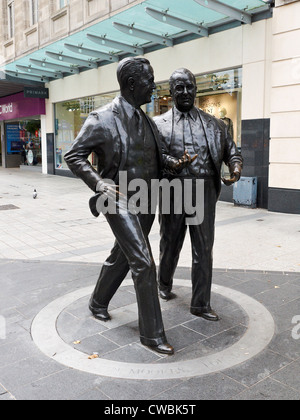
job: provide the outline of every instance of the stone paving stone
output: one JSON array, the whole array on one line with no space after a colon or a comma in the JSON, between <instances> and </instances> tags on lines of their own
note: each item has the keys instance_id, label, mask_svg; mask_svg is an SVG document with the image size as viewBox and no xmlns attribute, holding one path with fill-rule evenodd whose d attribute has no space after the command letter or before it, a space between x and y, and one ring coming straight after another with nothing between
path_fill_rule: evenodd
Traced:
<instances>
[{"instance_id":1,"label":"stone paving stone","mask_svg":"<svg viewBox=\"0 0 300 420\"><path fill-rule=\"evenodd\" d=\"M11 363L0 369L0 374L1 382L6 389L13 389L17 387L24 386L48 376L52 374L60 371L64 369L63 366L45 357L40 355L33 357L29 357L16 362L12 358Z\"/></svg>"},{"instance_id":2,"label":"stone paving stone","mask_svg":"<svg viewBox=\"0 0 300 420\"><path fill-rule=\"evenodd\" d=\"M96 353L100 356L106 356L106 354L112 352L112 351L120 348L120 346L108 339L99 334L94 335L90 336L81 340L80 343L72 345L74 348L90 356Z\"/></svg>"},{"instance_id":3,"label":"stone paving stone","mask_svg":"<svg viewBox=\"0 0 300 420\"><path fill-rule=\"evenodd\" d=\"M246 281L238 285L233 286L234 289L246 294L249 296L254 297L259 294L265 292L265 291L273 289L274 287L272 284L260 281L261 280L252 279L248 281Z\"/></svg>"},{"instance_id":4,"label":"stone paving stone","mask_svg":"<svg viewBox=\"0 0 300 420\"><path fill-rule=\"evenodd\" d=\"M94 388L94 377L91 381L91 375L70 369L65 369L58 372L30 383L26 385L15 388L13 395L18 400L35 400L39 401L46 400L53 400L57 401L64 400L75 399L79 396L87 393Z\"/></svg>"},{"instance_id":5,"label":"stone paving stone","mask_svg":"<svg viewBox=\"0 0 300 420\"><path fill-rule=\"evenodd\" d=\"M85 319L91 316L91 313L89 309L89 296L85 296L67 307L60 316L65 312L71 315L77 319Z\"/></svg>"},{"instance_id":6,"label":"stone paving stone","mask_svg":"<svg viewBox=\"0 0 300 420\"><path fill-rule=\"evenodd\" d=\"M180 305L180 303L179 302L177 307L177 302L175 299L172 304L168 306L168 302L166 303L162 302L162 304L163 314L162 312L164 324L166 330L169 330L174 327L185 322L192 320L195 317L189 313L189 305Z\"/></svg>"},{"instance_id":7,"label":"stone paving stone","mask_svg":"<svg viewBox=\"0 0 300 420\"><path fill-rule=\"evenodd\" d=\"M235 326L239 325L242 320L247 326L247 322L245 316L241 317L239 315L235 318L223 315L219 322L208 322L202 318L194 317L194 319L188 322L184 323L185 326L200 333L207 338L214 336Z\"/></svg>"},{"instance_id":8,"label":"stone paving stone","mask_svg":"<svg viewBox=\"0 0 300 420\"><path fill-rule=\"evenodd\" d=\"M83 319L79 319L70 314L63 312L59 317L57 323L57 329L62 339L68 343L72 343L75 341L82 341L103 331L108 330L103 323L97 322L91 317Z\"/></svg>"},{"instance_id":9,"label":"stone paving stone","mask_svg":"<svg viewBox=\"0 0 300 420\"><path fill-rule=\"evenodd\" d=\"M70 398L71 400L82 401L102 401L111 400L108 396L104 395L98 388L92 388L80 394L75 397Z\"/></svg>"},{"instance_id":10,"label":"stone paving stone","mask_svg":"<svg viewBox=\"0 0 300 420\"><path fill-rule=\"evenodd\" d=\"M291 329L280 333L276 335L270 344L269 348L273 351L287 358L292 360L296 360L300 358L300 342L292 337L292 331Z\"/></svg>"},{"instance_id":11,"label":"stone paving stone","mask_svg":"<svg viewBox=\"0 0 300 420\"><path fill-rule=\"evenodd\" d=\"M167 390L171 389L181 383L185 382L185 380L166 380L152 381L142 380L136 381L130 380L114 379L99 377L94 381L95 386L103 393L113 400L140 400L159 399L158 396Z\"/></svg>"},{"instance_id":12,"label":"stone paving stone","mask_svg":"<svg viewBox=\"0 0 300 420\"><path fill-rule=\"evenodd\" d=\"M139 342L140 340L139 330L138 325L138 321L136 321L125 325L123 325L114 329L106 331L102 333L102 336L114 342L120 346L124 346L135 342Z\"/></svg>"},{"instance_id":13,"label":"stone paving stone","mask_svg":"<svg viewBox=\"0 0 300 420\"><path fill-rule=\"evenodd\" d=\"M121 287L112 299L109 308L118 308L136 303L136 296L133 285L132 287L128 287L127 290L122 290L125 288Z\"/></svg>"},{"instance_id":14,"label":"stone paving stone","mask_svg":"<svg viewBox=\"0 0 300 420\"><path fill-rule=\"evenodd\" d=\"M6 389L0 384L0 396L1 396L7 393Z\"/></svg>"},{"instance_id":15,"label":"stone paving stone","mask_svg":"<svg viewBox=\"0 0 300 420\"><path fill-rule=\"evenodd\" d=\"M110 352L104 353L103 357L108 360L120 361L121 362L126 361L126 363L150 363L161 360L161 357L156 353L138 343L133 343L128 345Z\"/></svg>"},{"instance_id":16,"label":"stone paving stone","mask_svg":"<svg viewBox=\"0 0 300 420\"><path fill-rule=\"evenodd\" d=\"M30 357L40 355L40 352L32 341L30 337L27 332L23 331L23 333L18 334L16 339L6 343L6 340L0 340L0 369ZM0 384L1 382L1 376L0 378Z\"/></svg>"},{"instance_id":17,"label":"stone paving stone","mask_svg":"<svg viewBox=\"0 0 300 420\"><path fill-rule=\"evenodd\" d=\"M232 379L221 373L217 373L215 374L207 375L202 377L190 379L156 396L155 399L160 400L179 400L177 401L186 400L227 400L232 398L244 390L246 390L244 386Z\"/></svg>"},{"instance_id":18,"label":"stone paving stone","mask_svg":"<svg viewBox=\"0 0 300 420\"><path fill-rule=\"evenodd\" d=\"M188 347L193 344L201 341L204 339L203 335L184 327L184 326L179 325L179 326L168 329L166 332L168 339L169 342L174 346L175 352L187 347Z\"/></svg>"},{"instance_id":19,"label":"stone paving stone","mask_svg":"<svg viewBox=\"0 0 300 420\"><path fill-rule=\"evenodd\" d=\"M265 350L257 356L246 362L242 364L232 368L224 371L224 374L241 383L246 386L250 387L264 379L290 363L290 359L288 359L280 355L269 350Z\"/></svg>"},{"instance_id":20,"label":"stone paving stone","mask_svg":"<svg viewBox=\"0 0 300 420\"><path fill-rule=\"evenodd\" d=\"M284 331L289 330L292 328L292 319L296 316L300 315L300 298L299 298L280 306L279 306L275 308L272 308L272 314L276 324L278 334Z\"/></svg>"},{"instance_id":21,"label":"stone paving stone","mask_svg":"<svg viewBox=\"0 0 300 420\"><path fill-rule=\"evenodd\" d=\"M259 294L256 297L262 304L268 308L275 308L281 305L291 302L297 298L300 298L300 284L298 285L288 283L284 283L277 287Z\"/></svg>"},{"instance_id":22,"label":"stone paving stone","mask_svg":"<svg viewBox=\"0 0 300 420\"><path fill-rule=\"evenodd\" d=\"M233 345L235 343L244 335L247 329L245 326L239 325L232 328L222 332L214 336L203 341L203 343L206 347L210 347L214 349L215 352L218 352Z\"/></svg>"},{"instance_id":23,"label":"stone paving stone","mask_svg":"<svg viewBox=\"0 0 300 420\"><path fill-rule=\"evenodd\" d=\"M292 363L291 363L287 366L272 375L271 378L292 388L300 393L300 356L298 360Z\"/></svg>"},{"instance_id":24,"label":"stone paving stone","mask_svg":"<svg viewBox=\"0 0 300 420\"><path fill-rule=\"evenodd\" d=\"M245 400L282 401L290 400L294 401L300 399L300 392L284 385L282 383L272 380L272 378L267 378L254 386L236 396L234 399L237 400Z\"/></svg>"},{"instance_id":25,"label":"stone paving stone","mask_svg":"<svg viewBox=\"0 0 300 420\"><path fill-rule=\"evenodd\" d=\"M215 351L212 347L208 347L205 343L206 343L206 340L201 340L203 341L198 341L193 344L190 344L189 346L175 352L175 353L172 357L172 362L177 362L191 360L201 358L215 353ZM160 360L157 361L157 363L161 363L165 364L170 362L169 357L165 357Z\"/></svg>"}]
</instances>

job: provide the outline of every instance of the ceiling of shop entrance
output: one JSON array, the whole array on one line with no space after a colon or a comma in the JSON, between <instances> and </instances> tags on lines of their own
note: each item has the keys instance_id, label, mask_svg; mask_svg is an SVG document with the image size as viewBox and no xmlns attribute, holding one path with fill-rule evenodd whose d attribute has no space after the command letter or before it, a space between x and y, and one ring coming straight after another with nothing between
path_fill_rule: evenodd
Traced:
<instances>
[{"instance_id":1,"label":"ceiling of shop entrance","mask_svg":"<svg viewBox=\"0 0 300 420\"><path fill-rule=\"evenodd\" d=\"M5 75L4 72L0 71L0 98L7 96L9 96L23 91L25 87L38 87L43 86L43 83L26 80L17 80L16 82L15 78Z\"/></svg>"},{"instance_id":2,"label":"ceiling of shop entrance","mask_svg":"<svg viewBox=\"0 0 300 420\"><path fill-rule=\"evenodd\" d=\"M243 24L249 24L261 18L270 17L270 6L267 1L255 0L147 0L143 2L109 18L82 30L34 52L5 66L4 71L9 78L46 82L115 62L129 55L142 55L156 49L170 47L197 38L210 36L211 34Z\"/></svg>"}]
</instances>

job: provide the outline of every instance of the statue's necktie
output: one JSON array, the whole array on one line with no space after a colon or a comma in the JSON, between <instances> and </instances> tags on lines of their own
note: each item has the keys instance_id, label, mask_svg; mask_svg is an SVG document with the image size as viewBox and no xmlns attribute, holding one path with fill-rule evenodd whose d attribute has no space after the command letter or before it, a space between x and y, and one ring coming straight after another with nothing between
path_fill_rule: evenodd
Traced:
<instances>
[{"instance_id":1,"label":"statue's necktie","mask_svg":"<svg viewBox=\"0 0 300 420\"><path fill-rule=\"evenodd\" d=\"M184 148L192 158L196 153L195 146L193 140L192 128L191 127L190 118L188 114L183 114L183 136ZM195 168L197 159L195 162L188 167L188 171L191 173L197 172L196 168Z\"/></svg>"},{"instance_id":2,"label":"statue's necktie","mask_svg":"<svg viewBox=\"0 0 300 420\"><path fill-rule=\"evenodd\" d=\"M136 132L138 137L144 137L144 120L142 115L142 111L140 109L136 109L135 114Z\"/></svg>"},{"instance_id":3,"label":"statue's necktie","mask_svg":"<svg viewBox=\"0 0 300 420\"><path fill-rule=\"evenodd\" d=\"M188 114L183 114L183 133L184 147L188 152L191 156L195 154L194 146L193 142L193 138L191 126Z\"/></svg>"}]
</instances>

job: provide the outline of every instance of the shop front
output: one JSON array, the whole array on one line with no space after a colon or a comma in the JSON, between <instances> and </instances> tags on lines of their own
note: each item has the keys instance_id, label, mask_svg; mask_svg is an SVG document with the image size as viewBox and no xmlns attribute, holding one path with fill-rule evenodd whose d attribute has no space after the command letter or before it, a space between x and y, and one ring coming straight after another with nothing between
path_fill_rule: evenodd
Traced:
<instances>
[{"instance_id":1,"label":"shop front","mask_svg":"<svg viewBox=\"0 0 300 420\"><path fill-rule=\"evenodd\" d=\"M238 147L241 148L241 114L242 92L242 68L238 68L201 75L197 75L196 79L197 83L197 97L195 105L199 108L212 115L223 120L228 126L230 132ZM70 149L73 142L80 131L89 113L111 102L120 92L116 91L108 94L98 95L56 103L55 106L55 146L54 150L55 156L55 173L64 175L68 169L64 159L66 152ZM152 98L152 102L145 107L146 112L151 118L163 114L172 108L173 104L169 88L169 82L157 82L157 89ZM93 165L97 165L95 156L91 156L90 160Z\"/></svg>"},{"instance_id":2,"label":"shop front","mask_svg":"<svg viewBox=\"0 0 300 420\"><path fill-rule=\"evenodd\" d=\"M55 133L54 156L55 175L66 175L70 174L67 166L65 162L64 157L67 152L71 147L72 143L79 133L86 119L91 112L111 102L119 92L115 92L108 94L91 96L83 98L71 100L55 104ZM90 158L92 164L97 166L96 158L93 154Z\"/></svg>"},{"instance_id":3,"label":"shop front","mask_svg":"<svg viewBox=\"0 0 300 420\"><path fill-rule=\"evenodd\" d=\"M81 55L71 60L78 63L79 73L50 81L46 85L50 93L46 106L47 113L45 127L47 138L47 173L65 176L72 176L63 158L78 134L90 112L111 102L120 92L116 74L119 61L130 53L147 58L153 66L157 88L150 103L144 109L151 118L166 112L173 106L169 88L169 78L175 70L184 67L188 69L196 76L197 86L196 106L225 122L236 144L241 151L245 160L243 177L257 177L257 207L268 208L270 121L271 112L270 105L271 80L266 76L271 68L272 22L269 6L261 5L261 1L254 2L258 8L253 9L251 25L228 19L222 19L217 15L205 15L206 6L196 6L192 0L187 3L195 9L195 13L207 18L207 33L199 36L190 32L188 21L176 20L174 16L179 4L164 0L174 10L168 15L152 10L147 0L140 5L124 11L124 21L131 22L133 10L138 21L148 23L153 32L149 36L151 42L145 42L141 33L133 27L126 36L118 39L119 29L125 30L115 17L117 23L113 24L107 21L107 37L101 37L103 23L99 23L94 32L90 28L75 39L72 45L73 51L80 40L83 46L78 48L77 53ZM104 58L90 70L80 71L83 55L96 54L105 47L107 52L113 52L108 63ZM221 200L233 202L233 187L222 186ZM56 59L69 63L71 57L61 48L61 55ZM154 37L154 28L164 34L168 33L169 37ZM154 15L162 19L162 23L155 26L152 19ZM177 25L188 25L185 31L181 32ZM94 156L90 156L91 164L98 165ZM227 166L223 165L223 175L227 175ZM63 47L70 48L70 44L65 43ZM131 44L135 47L128 51Z\"/></svg>"},{"instance_id":4,"label":"shop front","mask_svg":"<svg viewBox=\"0 0 300 420\"><path fill-rule=\"evenodd\" d=\"M45 114L45 100L38 98L25 98L23 92L11 96L0 98L0 114L2 166L5 168L12 168L22 166L40 168L42 167L41 121Z\"/></svg>"}]
</instances>

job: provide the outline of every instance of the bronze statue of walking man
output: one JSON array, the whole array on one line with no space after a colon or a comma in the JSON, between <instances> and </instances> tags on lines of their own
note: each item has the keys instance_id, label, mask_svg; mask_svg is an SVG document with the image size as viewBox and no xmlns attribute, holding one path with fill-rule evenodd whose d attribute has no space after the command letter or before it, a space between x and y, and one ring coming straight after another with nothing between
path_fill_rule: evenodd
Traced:
<instances>
[{"instance_id":1,"label":"bronze statue of walking man","mask_svg":"<svg viewBox=\"0 0 300 420\"><path fill-rule=\"evenodd\" d=\"M117 74L122 94L109 105L90 114L70 151L66 154L65 159L72 172L79 177L95 192L106 194L112 187L102 180L107 179L111 180L118 186L120 172L127 172L128 183L137 178L142 179L150 185L151 179L159 179L162 167L162 158L160 141L155 125L140 108L144 104L151 102L153 92L156 87L154 80L154 72L148 60L141 58L127 58L119 63ZM90 302L90 309L94 316L103 321L109 321L108 305L130 269L131 270L137 298L139 318L140 339L142 343L157 352L169 355L174 354L174 349L167 341L164 328L158 294L156 268L148 238L155 216L150 210L147 214L135 214L129 211L117 211L115 215L106 212L105 216L116 239L115 245L110 255L104 264ZM87 158L93 152L98 156L98 168L94 170ZM117 200L116 206L121 206Z\"/></svg>"}]
</instances>

